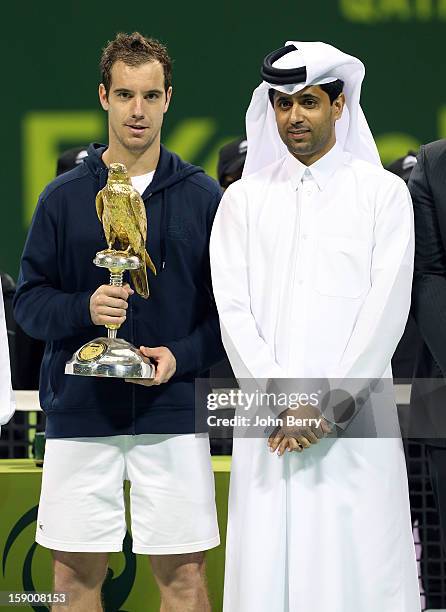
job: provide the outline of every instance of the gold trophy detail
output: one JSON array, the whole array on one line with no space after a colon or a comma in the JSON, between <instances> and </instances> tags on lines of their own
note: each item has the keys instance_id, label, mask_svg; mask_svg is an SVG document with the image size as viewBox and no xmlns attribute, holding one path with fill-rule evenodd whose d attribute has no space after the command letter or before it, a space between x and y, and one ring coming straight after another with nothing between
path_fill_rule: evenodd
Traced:
<instances>
[{"instance_id":1,"label":"gold trophy detail","mask_svg":"<svg viewBox=\"0 0 446 612\"><path fill-rule=\"evenodd\" d=\"M111 286L122 286L124 272L129 269L131 280L137 293L144 298L149 298L147 265L156 276L156 269L145 247L147 232L147 219L144 203L140 195L133 187L125 165L118 163L111 163L109 169L107 184L96 196L96 206L98 217L102 224L109 249L98 252L93 262L96 266L109 269ZM127 378L153 378L155 369L153 365L145 361L137 349L130 343L117 337L117 331L121 325L107 324L108 336L94 339L81 347L66 364L64 373L76 375ZM120 250L113 249L117 240Z\"/></svg>"}]
</instances>

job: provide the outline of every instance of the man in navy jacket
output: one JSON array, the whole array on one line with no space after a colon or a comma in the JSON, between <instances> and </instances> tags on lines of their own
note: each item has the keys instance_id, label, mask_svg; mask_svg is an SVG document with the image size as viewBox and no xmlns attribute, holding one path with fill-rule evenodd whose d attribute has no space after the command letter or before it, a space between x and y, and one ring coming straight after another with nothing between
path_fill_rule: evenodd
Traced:
<instances>
[{"instance_id":1,"label":"man in navy jacket","mask_svg":"<svg viewBox=\"0 0 446 612\"><path fill-rule=\"evenodd\" d=\"M47 416L47 442L36 541L54 551L55 590L69 592L71 610L101 610L100 589L107 570L108 552L120 550L126 532L123 496L123 479L131 481L133 551L150 555L165 609L210 610L204 580L204 551L219 544L208 436L196 436L194 378L207 376L207 370L224 356L210 280L208 249L210 230L220 198L220 187L199 168L186 163L160 144L160 129L171 98L171 61L163 44L135 33L119 35L104 48L101 61L102 81L98 89L101 105L108 114L109 145L90 145L85 162L51 182L40 197L23 254L14 311L17 321L29 335L47 341L40 378L40 400ZM92 264L95 253L107 247L95 207L95 195L107 182L109 164L115 162L124 163L146 206L148 221L147 247L159 274L149 275L151 297L145 301L129 287L109 287L104 270ZM133 343L156 367L155 379L132 384L123 380L64 375L65 362L84 343L103 333L106 323L121 323L119 336Z\"/></svg>"}]
</instances>

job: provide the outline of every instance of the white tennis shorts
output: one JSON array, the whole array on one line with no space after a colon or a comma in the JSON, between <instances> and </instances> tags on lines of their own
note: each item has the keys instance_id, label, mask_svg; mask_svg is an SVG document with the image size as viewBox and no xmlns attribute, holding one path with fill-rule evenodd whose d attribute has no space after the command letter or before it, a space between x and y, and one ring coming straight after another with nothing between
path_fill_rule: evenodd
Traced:
<instances>
[{"instance_id":1,"label":"white tennis shorts","mask_svg":"<svg viewBox=\"0 0 446 612\"><path fill-rule=\"evenodd\" d=\"M37 524L36 541L44 547L59 551L78 552L121 552L126 529L123 487L124 480L130 480L131 527L134 553L154 555L192 553L216 547L220 544L215 502L215 491L208 436L194 434L176 435L143 434L92 438L48 439L46 444L41 493Z\"/></svg>"}]
</instances>

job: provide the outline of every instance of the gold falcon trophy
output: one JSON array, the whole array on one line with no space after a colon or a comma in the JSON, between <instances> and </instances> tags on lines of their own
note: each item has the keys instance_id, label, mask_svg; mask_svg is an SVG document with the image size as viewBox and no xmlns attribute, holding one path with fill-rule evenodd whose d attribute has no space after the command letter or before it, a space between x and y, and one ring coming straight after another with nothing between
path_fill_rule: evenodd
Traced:
<instances>
[{"instance_id":1,"label":"gold falcon trophy","mask_svg":"<svg viewBox=\"0 0 446 612\"><path fill-rule=\"evenodd\" d=\"M96 195L96 206L98 217L102 224L109 249L98 252L93 262L96 266L107 268L110 273L110 285L122 287L124 271L129 270L132 282L138 294L145 298L149 298L149 292L146 265L156 275L156 269L145 247L147 232L147 221L145 208L141 196L133 187L125 166L120 163L110 163L107 185ZM126 378L153 378L155 369L152 364L145 362L138 350L130 343L117 337L117 331L121 325L107 324L108 336L94 339L81 347L66 364L65 373L75 375ZM117 240L121 250L112 248Z\"/></svg>"}]
</instances>

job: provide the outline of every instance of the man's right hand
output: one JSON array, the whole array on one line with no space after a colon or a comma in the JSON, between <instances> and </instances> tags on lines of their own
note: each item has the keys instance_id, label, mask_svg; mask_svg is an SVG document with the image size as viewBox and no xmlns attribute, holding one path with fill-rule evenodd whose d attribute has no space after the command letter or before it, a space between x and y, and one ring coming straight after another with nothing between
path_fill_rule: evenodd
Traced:
<instances>
[{"instance_id":1,"label":"man's right hand","mask_svg":"<svg viewBox=\"0 0 446 612\"><path fill-rule=\"evenodd\" d=\"M102 285L94 292L90 299L90 314L93 324L98 325L104 325L108 324L121 325L126 321L126 311L128 307L127 298L135 292L126 284L122 287L107 285Z\"/></svg>"}]
</instances>

